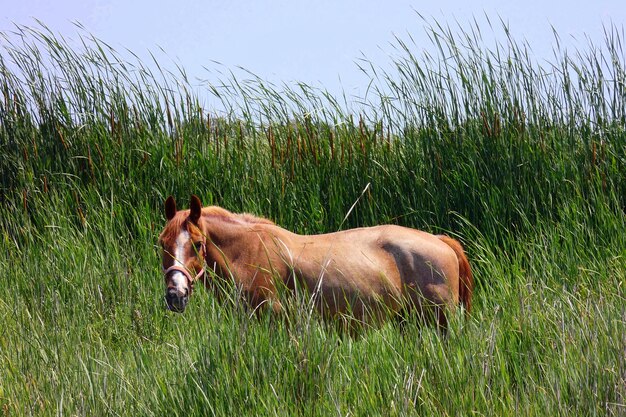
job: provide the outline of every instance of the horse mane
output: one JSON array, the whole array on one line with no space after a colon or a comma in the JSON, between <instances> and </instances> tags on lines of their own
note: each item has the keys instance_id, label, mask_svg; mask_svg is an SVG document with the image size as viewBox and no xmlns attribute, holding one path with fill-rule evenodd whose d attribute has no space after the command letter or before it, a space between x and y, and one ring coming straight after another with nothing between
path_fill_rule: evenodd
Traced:
<instances>
[{"instance_id":1,"label":"horse mane","mask_svg":"<svg viewBox=\"0 0 626 417\"><path fill-rule=\"evenodd\" d=\"M220 217L227 221L240 223L253 224L275 224L271 220L253 215L248 213L233 213L221 207L217 206L210 206L202 208L202 216L216 217Z\"/></svg>"},{"instance_id":2,"label":"horse mane","mask_svg":"<svg viewBox=\"0 0 626 417\"><path fill-rule=\"evenodd\" d=\"M233 213L223 208L216 206L202 207L202 217L217 217L224 221L235 224L268 224L272 225L276 224L270 220L247 213L240 213L242 214ZM159 238L163 239L167 237L175 238L174 234L181 229L187 220L190 210L188 209L179 211L168 223L162 232Z\"/></svg>"}]
</instances>

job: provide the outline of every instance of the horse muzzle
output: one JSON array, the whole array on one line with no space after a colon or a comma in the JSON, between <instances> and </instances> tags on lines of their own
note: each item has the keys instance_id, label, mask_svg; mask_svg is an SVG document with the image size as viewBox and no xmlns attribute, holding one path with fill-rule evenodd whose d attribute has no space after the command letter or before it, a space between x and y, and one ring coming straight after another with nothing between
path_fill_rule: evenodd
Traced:
<instances>
[{"instance_id":1,"label":"horse muzzle","mask_svg":"<svg viewBox=\"0 0 626 417\"><path fill-rule=\"evenodd\" d=\"M183 267L176 265L174 265L165 270L163 274L167 277L171 272L179 272L186 278L186 288L183 287L180 288L172 287L168 286L165 297L169 310L182 313L184 311L193 288L194 282L204 276L205 272L204 267L199 271L195 277L190 274L188 270ZM185 289L181 292L181 288Z\"/></svg>"},{"instance_id":2,"label":"horse muzzle","mask_svg":"<svg viewBox=\"0 0 626 417\"><path fill-rule=\"evenodd\" d=\"M165 299L169 310L175 312L180 313L184 312L189 299L189 293L188 291L184 294L181 295L175 288L169 288L166 293Z\"/></svg>"}]
</instances>

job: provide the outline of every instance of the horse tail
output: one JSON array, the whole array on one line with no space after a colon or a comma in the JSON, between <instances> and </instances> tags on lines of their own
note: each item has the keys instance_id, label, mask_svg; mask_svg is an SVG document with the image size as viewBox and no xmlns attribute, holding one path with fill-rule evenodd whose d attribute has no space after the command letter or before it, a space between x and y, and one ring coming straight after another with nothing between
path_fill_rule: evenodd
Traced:
<instances>
[{"instance_id":1,"label":"horse tail","mask_svg":"<svg viewBox=\"0 0 626 417\"><path fill-rule=\"evenodd\" d=\"M473 277L470 265L463 248L460 242L445 235L438 235L437 237L453 249L457 257L459 264L459 294L460 300L465 309L466 315L470 313L471 307L471 301L473 289Z\"/></svg>"}]
</instances>

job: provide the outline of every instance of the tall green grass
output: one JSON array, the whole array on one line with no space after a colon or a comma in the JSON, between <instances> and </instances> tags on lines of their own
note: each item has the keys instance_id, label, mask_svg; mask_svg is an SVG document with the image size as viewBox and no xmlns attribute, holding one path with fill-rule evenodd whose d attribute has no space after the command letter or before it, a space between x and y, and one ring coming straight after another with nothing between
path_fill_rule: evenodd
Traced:
<instances>
[{"instance_id":1,"label":"tall green grass","mask_svg":"<svg viewBox=\"0 0 626 417\"><path fill-rule=\"evenodd\" d=\"M7 415L452 415L621 415L626 412L626 232L626 155L623 29L607 26L604 44L572 52L561 48L556 34L553 62L537 63L528 44L515 42L507 26L452 28L426 21L435 54L422 53L412 40L398 39L393 52L393 70L383 71L373 63L360 62L372 81L368 95L353 102L303 84L277 86L251 74L245 80L233 76L205 87L224 111L210 114L182 66L171 72L160 63L129 62L102 41L85 34L73 43L41 27L20 27L4 35L0 55L0 205L0 413ZM156 237L163 225L162 202L171 193L183 202L194 192L206 203L267 216L287 228L305 234L380 223L395 223L458 236L467 248L478 285L471 319L454 318L449 338L443 339L431 329L387 325L351 339L305 313L306 306L293 304L288 326L269 317L254 319L237 302L221 304L205 291L197 291L184 316L165 312ZM505 43L487 46L482 32L504 32Z\"/></svg>"}]
</instances>

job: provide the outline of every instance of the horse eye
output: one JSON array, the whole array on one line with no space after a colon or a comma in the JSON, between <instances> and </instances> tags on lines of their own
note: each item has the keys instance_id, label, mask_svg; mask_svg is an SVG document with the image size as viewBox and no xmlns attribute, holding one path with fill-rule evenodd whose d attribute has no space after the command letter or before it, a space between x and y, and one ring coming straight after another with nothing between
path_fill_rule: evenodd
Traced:
<instances>
[{"instance_id":1,"label":"horse eye","mask_svg":"<svg viewBox=\"0 0 626 417\"><path fill-rule=\"evenodd\" d=\"M196 241L198 242L194 242L193 244L195 251L199 252L201 250L203 243L202 241Z\"/></svg>"}]
</instances>

